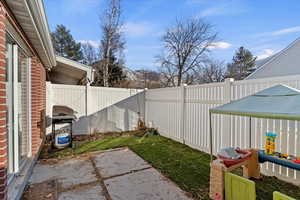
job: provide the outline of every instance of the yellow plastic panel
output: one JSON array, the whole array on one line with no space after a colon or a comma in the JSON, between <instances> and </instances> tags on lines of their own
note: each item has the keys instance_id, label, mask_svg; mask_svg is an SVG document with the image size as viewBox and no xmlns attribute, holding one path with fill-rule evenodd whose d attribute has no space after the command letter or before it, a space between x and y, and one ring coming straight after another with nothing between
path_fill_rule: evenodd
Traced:
<instances>
[{"instance_id":1,"label":"yellow plastic panel","mask_svg":"<svg viewBox=\"0 0 300 200\"><path fill-rule=\"evenodd\" d=\"M279 192L275 191L273 194L273 200L297 200L295 199L290 197Z\"/></svg>"},{"instance_id":2,"label":"yellow plastic panel","mask_svg":"<svg viewBox=\"0 0 300 200\"><path fill-rule=\"evenodd\" d=\"M255 183L252 181L236 175L229 173L225 173L225 199L228 200L256 200L256 194L255 187Z\"/></svg>"}]
</instances>

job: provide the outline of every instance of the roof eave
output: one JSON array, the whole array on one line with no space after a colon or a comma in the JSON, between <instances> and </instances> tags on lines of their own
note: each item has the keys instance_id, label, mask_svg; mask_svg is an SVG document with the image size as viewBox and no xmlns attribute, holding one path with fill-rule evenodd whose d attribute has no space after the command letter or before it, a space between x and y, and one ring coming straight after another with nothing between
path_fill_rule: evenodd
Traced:
<instances>
[{"instance_id":1,"label":"roof eave","mask_svg":"<svg viewBox=\"0 0 300 200\"><path fill-rule=\"evenodd\" d=\"M38 0L34 1L30 0L31 1L25 1L26 4L27 2L28 8L32 13L31 15L33 20L37 25L36 30L37 28L37 34L39 34L41 43L42 44L48 58L48 67L52 67L56 65L56 60L54 51L50 34L48 22L45 11L44 4L42 0Z\"/></svg>"},{"instance_id":2,"label":"roof eave","mask_svg":"<svg viewBox=\"0 0 300 200\"><path fill-rule=\"evenodd\" d=\"M53 47L50 34L49 29L47 18L45 12L44 5L42 0L16 0L12 1L8 0L6 2L10 8L11 12L15 15L16 19L21 27L22 28L25 26L31 26L31 34L34 33L34 37L28 37L28 39L32 45L39 57L44 66L49 69L56 65L56 61ZM22 5L22 12L26 14L29 18L30 22L29 24L18 19L18 15L20 14L20 10L13 9L17 4ZM24 29L24 33L27 35L29 34Z\"/></svg>"},{"instance_id":3,"label":"roof eave","mask_svg":"<svg viewBox=\"0 0 300 200\"><path fill-rule=\"evenodd\" d=\"M58 63L62 63L69 66L73 67L82 71L86 72L86 77L90 80L88 81L93 81L93 70L91 66L85 65L83 64L69 59L56 55L56 60Z\"/></svg>"}]
</instances>

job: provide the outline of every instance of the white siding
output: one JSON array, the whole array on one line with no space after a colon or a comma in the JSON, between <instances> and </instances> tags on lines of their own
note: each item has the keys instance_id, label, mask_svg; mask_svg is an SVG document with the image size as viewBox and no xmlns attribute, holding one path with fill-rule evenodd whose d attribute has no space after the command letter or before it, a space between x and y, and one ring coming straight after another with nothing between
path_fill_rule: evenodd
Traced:
<instances>
[{"instance_id":1,"label":"white siding","mask_svg":"<svg viewBox=\"0 0 300 200\"><path fill-rule=\"evenodd\" d=\"M295 75L300 74L300 39L298 39L295 41L285 49L280 52L276 55L268 62L248 77L247 79L256 79L260 78L277 77L282 76Z\"/></svg>"}]
</instances>

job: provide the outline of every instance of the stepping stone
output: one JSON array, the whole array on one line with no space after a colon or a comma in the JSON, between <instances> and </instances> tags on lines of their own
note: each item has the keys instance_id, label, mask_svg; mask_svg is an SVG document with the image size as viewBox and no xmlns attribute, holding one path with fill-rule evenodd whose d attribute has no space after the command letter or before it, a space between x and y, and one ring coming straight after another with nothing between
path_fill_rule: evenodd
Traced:
<instances>
[{"instance_id":1,"label":"stepping stone","mask_svg":"<svg viewBox=\"0 0 300 200\"><path fill-rule=\"evenodd\" d=\"M72 159L61 161L55 164L38 164L34 167L33 174L29 181L30 184L40 183L51 180L57 179L58 184L63 188L71 187L75 185L88 183L93 182L97 180L93 166L90 160L86 159L76 159L72 158Z\"/></svg>"},{"instance_id":2,"label":"stepping stone","mask_svg":"<svg viewBox=\"0 0 300 200\"><path fill-rule=\"evenodd\" d=\"M175 184L164 177L155 169L151 168L133 173L108 179L104 181L109 193L113 200L174 200L191 200L191 198L187 197L185 193L177 186Z\"/></svg>"},{"instance_id":3,"label":"stepping stone","mask_svg":"<svg viewBox=\"0 0 300 200\"><path fill-rule=\"evenodd\" d=\"M66 191L59 194L58 200L106 200L105 196L103 194L101 186L97 184L98 185L94 185L82 186L80 188Z\"/></svg>"},{"instance_id":4,"label":"stepping stone","mask_svg":"<svg viewBox=\"0 0 300 200\"><path fill-rule=\"evenodd\" d=\"M132 150L127 149L123 149L121 150L105 152L102 153L93 157L94 160L98 171L104 179L105 178L112 177L112 176L116 176L138 170L147 168L151 166L141 158L131 151Z\"/></svg>"}]
</instances>

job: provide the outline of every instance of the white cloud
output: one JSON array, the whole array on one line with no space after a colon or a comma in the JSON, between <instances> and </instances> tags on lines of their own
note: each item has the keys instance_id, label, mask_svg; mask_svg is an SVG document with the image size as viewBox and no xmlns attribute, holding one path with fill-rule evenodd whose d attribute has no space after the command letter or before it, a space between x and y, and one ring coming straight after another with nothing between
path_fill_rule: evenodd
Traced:
<instances>
[{"instance_id":1,"label":"white cloud","mask_svg":"<svg viewBox=\"0 0 300 200\"><path fill-rule=\"evenodd\" d=\"M199 18L211 16L217 16L230 15L234 15L241 14L247 12L248 9L246 5L243 1L237 0L230 0L232 1L225 0L221 0L216 4L211 4L211 6L206 8L196 15L196 18ZM189 0L192 2L197 2L197 0ZM198 2L203 3L204 1L199 0Z\"/></svg>"},{"instance_id":2,"label":"white cloud","mask_svg":"<svg viewBox=\"0 0 300 200\"><path fill-rule=\"evenodd\" d=\"M83 44L90 44L91 45L95 48L99 48L100 42L100 41L86 40L80 40L76 41L79 42Z\"/></svg>"},{"instance_id":3,"label":"white cloud","mask_svg":"<svg viewBox=\"0 0 300 200\"><path fill-rule=\"evenodd\" d=\"M227 42L215 42L214 44L213 42L209 48L210 49L227 49L231 47L233 45Z\"/></svg>"},{"instance_id":4,"label":"white cloud","mask_svg":"<svg viewBox=\"0 0 300 200\"><path fill-rule=\"evenodd\" d=\"M272 32L270 33L275 36L279 35L283 35L287 34L292 33L300 32L300 26L294 26L296 27L292 27L284 29L279 30Z\"/></svg>"},{"instance_id":5,"label":"white cloud","mask_svg":"<svg viewBox=\"0 0 300 200\"><path fill-rule=\"evenodd\" d=\"M223 13L223 8L221 7L210 7L212 8L208 8L199 13L200 14L196 16L198 17L204 17L216 15L219 15Z\"/></svg>"},{"instance_id":6,"label":"white cloud","mask_svg":"<svg viewBox=\"0 0 300 200\"><path fill-rule=\"evenodd\" d=\"M257 56L257 60L265 59L266 58L274 54L276 52L274 50L270 49L264 49L262 53L258 55Z\"/></svg>"},{"instance_id":7,"label":"white cloud","mask_svg":"<svg viewBox=\"0 0 300 200\"><path fill-rule=\"evenodd\" d=\"M124 24L123 29L122 31L127 35L133 37L137 37L144 36L153 32L153 26L151 24L143 22L128 22Z\"/></svg>"},{"instance_id":8,"label":"white cloud","mask_svg":"<svg viewBox=\"0 0 300 200\"><path fill-rule=\"evenodd\" d=\"M264 41L264 42L272 40L277 36L280 36L288 34L300 32L300 26L293 26L295 27L291 27L278 30L268 32L264 32L256 34L255 37L258 38L263 39Z\"/></svg>"}]
</instances>

